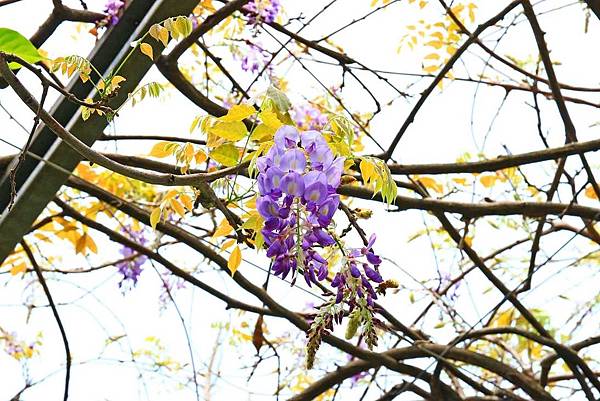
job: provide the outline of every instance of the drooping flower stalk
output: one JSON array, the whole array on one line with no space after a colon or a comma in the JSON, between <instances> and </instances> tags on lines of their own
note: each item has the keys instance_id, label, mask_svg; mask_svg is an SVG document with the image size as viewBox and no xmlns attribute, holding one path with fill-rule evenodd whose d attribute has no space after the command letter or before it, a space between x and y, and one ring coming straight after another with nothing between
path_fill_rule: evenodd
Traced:
<instances>
[{"instance_id":1,"label":"drooping flower stalk","mask_svg":"<svg viewBox=\"0 0 600 401\"><path fill-rule=\"evenodd\" d=\"M139 255L135 257L136 251L126 246L124 246L119 250L124 259L129 259L120 262L115 265L122 276L118 286L123 290L130 289L136 286L137 282L142 271L142 265L149 259L144 255ZM122 230L125 232L137 243L144 246L150 241L144 236L144 231L136 231L129 227L126 227Z\"/></svg>"}]
</instances>

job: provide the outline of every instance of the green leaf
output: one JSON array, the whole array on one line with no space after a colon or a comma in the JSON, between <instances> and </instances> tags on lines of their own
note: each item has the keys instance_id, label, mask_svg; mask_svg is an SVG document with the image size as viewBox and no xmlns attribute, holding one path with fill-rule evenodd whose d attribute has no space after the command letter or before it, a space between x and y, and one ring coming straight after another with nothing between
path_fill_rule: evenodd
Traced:
<instances>
[{"instance_id":1,"label":"green leaf","mask_svg":"<svg viewBox=\"0 0 600 401\"><path fill-rule=\"evenodd\" d=\"M6 28L0 28L0 51L17 56L29 63L35 63L44 59L32 43L22 35L16 31ZM19 64L15 62L9 63L9 68L14 69L20 68Z\"/></svg>"},{"instance_id":2,"label":"green leaf","mask_svg":"<svg viewBox=\"0 0 600 401\"><path fill-rule=\"evenodd\" d=\"M351 148L355 133L353 124L349 120L343 116L339 115L334 115L329 118L329 122L337 140L337 142L341 142L345 141Z\"/></svg>"},{"instance_id":3,"label":"green leaf","mask_svg":"<svg viewBox=\"0 0 600 401\"><path fill-rule=\"evenodd\" d=\"M192 31L193 29L192 23L189 18L188 18L184 16L180 16L175 19L174 25L179 32L184 37L188 36Z\"/></svg>"},{"instance_id":4,"label":"green leaf","mask_svg":"<svg viewBox=\"0 0 600 401\"><path fill-rule=\"evenodd\" d=\"M384 202L391 204L394 202L397 195L397 186L386 163L382 160L371 156L361 156L360 169L365 185L373 184L375 193L381 192Z\"/></svg>"},{"instance_id":5,"label":"green leaf","mask_svg":"<svg viewBox=\"0 0 600 401\"><path fill-rule=\"evenodd\" d=\"M273 86L270 86L266 92L266 97L272 100L275 106L279 112L284 113L291 109L291 103L287 96L281 91Z\"/></svg>"},{"instance_id":6,"label":"green leaf","mask_svg":"<svg viewBox=\"0 0 600 401\"><path fill-rule=\"evenodd\" d=\"M211 157L218 162L223 165L229 167L237 165L239 160L239 149L232 144L224 144L214 149L210 154Z\"/></svg>"}]
</instances>

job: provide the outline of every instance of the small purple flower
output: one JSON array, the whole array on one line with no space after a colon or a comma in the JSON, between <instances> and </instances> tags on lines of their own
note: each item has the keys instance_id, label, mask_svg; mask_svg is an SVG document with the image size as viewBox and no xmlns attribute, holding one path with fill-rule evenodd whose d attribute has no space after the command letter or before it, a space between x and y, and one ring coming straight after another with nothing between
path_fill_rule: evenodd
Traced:
<instances>
[{"instance_id":1,"label":"small purple flower","mask_svg":"<svg viewBox=\"0 0 600 401\"><path fill-rule=\"evenodd\" d=\"M105 6L104 11L107 15L108 18L107 23L108 26L112 26L116 25L119 21L121 12L125 5L124 1L118 0L107 0Z\"/></svg>"},{"instance_id":2,"label":"small purple flower","mask_svg":"<svg viewBox=\"0 0 600 401\"><path fill-rule=\"evenodd\" d=\"M242 58L241 65L242 70L253 73L259 72L267 62L270 58L268 52L264 51L258 46L250 44L248 50Z\"/></svg>"},{"instance_id":3,"label":"small purple flower","mask_svg":"<svg viewBox=\"0 0 600 401\"><path fill-rule=\"evenodd\" d=\"M384 281L378 269L382 259L374 253L372 249L376 238L374 233L369 239L365 247L349 249L346 254L347 262L346 269L337 274L331 285L338 288L338 293L336 300L337 303L341 302L347 297L351 306L355 301L352 294L356 294L359 298L363 298L370 307L374 307L374 300L378 298L372 283L380 283ZM358 267L359 264L362 268L362 273Z\"/></svg>"},{"instance_id":4,"label":"small purple flower","mask_svg":"<svg viewBox=\"0 0 600 401\"><path fill-rule=\"evenodd\" d=\"M248 12L248 23L253 26L259 25L262 22L268 23L272 23L276 18L281 8L280 0L252 0L242 8Z\"/></svg>"}]
</instances>

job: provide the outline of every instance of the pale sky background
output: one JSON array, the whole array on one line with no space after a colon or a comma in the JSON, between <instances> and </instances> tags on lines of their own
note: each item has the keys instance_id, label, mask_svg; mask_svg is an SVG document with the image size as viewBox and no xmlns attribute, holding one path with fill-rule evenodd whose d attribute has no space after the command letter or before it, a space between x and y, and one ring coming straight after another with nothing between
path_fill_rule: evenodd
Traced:
<instances>
[{"instance_id":1,"label":"pale sky background","mask_svg":"<svg viewBox=\"0 0 600 401\"><path fill-rule=\"evenodd\" d=\"M144 346L144 338L151 335L160 338L170 356L184 364L190 360L181 323L171 304L164 311L159 308L160 282L150 264L146 264L137 287L123 296L117 287L118 275L113 267L96 273L59 278L60 283L50 281L57 302L71 304L60 308L76 363L71 374L71 401L194 400L192 386L176 392L178 384L144 371L145 390L134 366L114 363L130 345L134 351ZM495 121L484 149L481 143L505 91L480 87L474 109L475 84L446 81L443 92L432 95L395 151L395 159L402 163L451 162L466 152L484 152L488 158L505 153L504 144L513 154L543 148L537 135L535 115L527 105L533 98L526 92L511 94ZM423 49L395 51L408 26L422 18L433 23L442 17L442 8L434 1L423 10L404 0L332 38L352 57L372 68L390 71L421 73L422 57L429 52ZM44 332L41 354L28 363L31 376L38 379L52 372L57 373L25 393L21 400L62 400L64 353L58 331L48 309L35 309L28 323L22 301L32 296L31 275L22 279L1 275L0 280L0 326L19 333L23 339L33 339L39 330ZM402 270L387 261L381 266L385 278L397 278L403 286L415 290L421 288L401 270L420 280L435 277L435 261L426 235L407 243L409 236L424 228L423 221L434 222L422 212L385 213L385 207L367 202L354 202L355 206L374 208L374 217L363 225L367 232L378 233L377 252L395 262ZM585 33L583 5L575 4L556 12L539 17L555 61L559 81L575 85L600 87L600 54L597 50L600 24L593 16ZM213 400L270 400L275 386L272 362L261 365L251 382L246 381L249 370L240 368L250 358L238 359L254 352L251 343L229 346L230 330L220 332L221 346L216 354L215 369L221 376L211 394ZM186 136L192 119L203 112L177 92L169 91L168 97L125 108L107 132L122 134L153 134ZM239 328L243 320L254 326L255 317L224 310L224 305L187 284L186 289L176 291L176 301L188 325L197 369L204 373L219 331L210 325L227 322ZM591 270L575 270L568 281L551 279L525 296L526 305L549 307L557 328L576 304L598 293L597 281L590 280ZM18 4L0 8L0 27L10 27L29 37L50 12L51 1L25 0ZM341 0L302 33L306 38L317 38L368 12L370 0ZM468 322L475 323L501 297L479 278L472 278L470 287L461 287L457 308ZM164 254L185 267L201 266L199 277L223 291L256 304L255 300L239 291L227 276L215 272L186 247L173 247ZM85 32L75 38L75 24L63 24L43 47L52 58L72 54L87 55L95 40ZM370 133L387 145L410 110L415 99L395 101L373 120ZM538 54L532 34L526 22L514 26L497 50L522 60ZM290 69L287 61L276 71L286 74L293 103L321 94L322 90L297 64ZM0 401L12 397L24 384L20 364L0 351ZM272 279L269 291L287 306L297 311L320 299L302 290L301 280L293 287ZM597 138L600 132L598 109L568 104L581 141ZM408 324L430 299L410 304L408 288L384 298L381 302ZM482 255L515 239L513 231L499 231L480 223L473 245ZM562 145L565 136L553 102L542 100L544 128L552 145ZM0 103L29 130L33 116L9 90L1 90ZM483 52L473 46L453 72L458 77L477 76L481 71ZM256 283L262 283L266 273L257 266L269 266L263 256L247 250L240 271ZM19 146L25 143L27 135L0 109L0 138ZM374 109L368 98L353 82L342 94L352 111L366 112ZM326 2L318 1L281 1L288 16L296 16L300 10L309 18ZM301 361L304 336L282 322L267 318L268 329L275 334L290 329ZM339 82L339 72L335 68L307 61L306 65L329 85ZM477 23L485 21L509 1L477 1ZM462 256L455 250L439 253L440 271L456 273ZM113 259L119 250L96 234L101 253L88 258L93 265ZM63 255L65 268L85 265L82 257L74 257L71 245L64 243L49 251ZM432 312L424 329L436 336L436 341L450 341L453 330L433 329L438 319ZM382 106L395 95L367 73L360 73L381 97ZM542 184L553 171L551 162L525 169ZM127 333L127 338L107 348L102 360L76 365L99 355L106 338ZM137 143L121 144L118 150L127 154L144 154L151 148L150 140L142 150ZM486 192L480 184L476 194L459 193L452 199L478 202ZM567 0L548 0L540 2L538 10L549 10L574 3ZM569 299L548 306L545 301L559 291L569 294ZM386 75L402 89L417 79ZM569 236L558 237L546 243L549 255ZM154 67L144 81L166 81ZM417 94L430 82L426 78L407 91ZM38 94L39 88L25 72L19 76ZM338 395L338 399L355 399L346 387ZM37 287L34 294L37 305L47 303ZM0 143L0 155L15 153L9 146ZM87 1L91 9L101 9L103 1ZM256 86L256 94L268 87L265 79ZM325 344L321 350L324 359L333 355ZM522 260L515 275L522 273L528 263ZM366 153L377 151L365 138ZM598 93L580 97L599 102ZM114 150L114 146L104 143L95 148ZM591 164L598 166L598 156L589 157ZM538 284L551 275L542 271ZM500 74L487 70L488 77L495 79ZM323 373L315 369L310 375L317 378ZM240 62L224 59L230 66ZM216 52L226 57L226 48ZM502 190L492 194L501 199ZM336 361L345 361L335 353ZM318 54L320 60L332 61ZM422 361L416 366L429 366Z\"/></svg>"}]
</instances>

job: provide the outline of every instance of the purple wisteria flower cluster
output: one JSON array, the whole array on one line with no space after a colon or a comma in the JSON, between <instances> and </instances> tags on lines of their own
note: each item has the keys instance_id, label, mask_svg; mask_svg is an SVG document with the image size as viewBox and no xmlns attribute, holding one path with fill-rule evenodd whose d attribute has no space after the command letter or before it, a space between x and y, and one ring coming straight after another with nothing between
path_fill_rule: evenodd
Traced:
<instances>
[{"instance_id":1,"label":"purple wisteria flower cluster","mask_svg":"<svg viewBox=\"0 0 600 401\"><path fill-rule=\"evenodd\" d=\"M16 332L7 332L0 328L0 341L4 341L4 351L9 355L18 360L30 358L36 353L38 352L38 349L41 344L40 337L39 333L37 339L28 343L18 340Z\"/></svg>"},{"instance_id":2,"label":"purple wisteria flower cluster","mask_svg":"<svg viewBox=\"0 0 600 401\"><path fill-rule=\"evenodd\" d=\"M258 211L266 220L262 231L267 247L267 256L273 259L272 271L284 279L291 271L294 278L298 268L303 269L306 282L310 285L318 280L324 280L328 275L328 262L314 249L318 246L323 247L335 244L335 239L326 231L339 204L339 197L336 193L343 171L344 157L335 157L321 133L317 131L308 131L300 132L292 126L283 126L276 132L273 145L266 155L257 159L257 166L259 173L257 179L260 195L256 202Z\"/></svg>"},{"instance_id":3,"label":"purple wisteria flower cluster","mask_svg":"<svg viewBox=\"0 0 600 401\"><path fill-rule=\"evenodd\" d=\"M292 114L294 121L299 128L305 130L319 130L326 126L328 122L328 118L326 114L322 113L318 108L309 103L307 103L296 107L292 110Z\"/></svg>"},{"instance_id":4,"label":"purple wisteria flower cluster","mask_svg":"<svg viewBox=\"0 0 600 401\"><path fill-rule=\"evenodd\" d=\"M347 260L346 268L336 274L330 285L337 288L336 303L340 303L344 298L355 299L366 299L367 304L370 308L374 306L374 299L377 299L377 294L371 283L382 283L383 279L378 269L382 259L374 253L372 248L376 239L376 235L372 234L366 247L350 249L346 256Z\"/></svg>"},{"instance_id":5,"label":"purple wisteria flower cluster","mask_svg":"<svg viewBox=\"0 0 600 401\"><path fill-rule=\"evenodd\" d=\"M253 26L259 25L262 22L270 23L274 21L278 14L281 8L280 0L252 0L242 8L248 12L248 23Z\"/></svg>"},{"instance_id":6,"label":"purple wisteria flower cluster","mask_svg":"<svg viewBox=\"0 0 600 401\"><path fill-rule=\"evenodd\" d=\"M257 73L267 62L270 58L269 54L262 49L258 46L250 43L248 51L242 58L241 65L242 70L253 73ZM269 73L272 71L269 65Z\"/></svg>"},{"instance_id":7,"label":"purple wisteria flower cluster","mask_svg":"<svg viewBox=\"0 0 600 401\"><path fill-rule=\"evenodd\" d=\"M140 275L142 272L142 266L148 259L146 255L140 255L136 256L136 251L131 248L125 246L120 249L120 253L124 260L115 265L122 276L118 286L123 290L130 289L136 285ZM136 231L126 226L123 231L124 231L130 236L132 240L141 245L146 246L149 241L144 235L144 231Z\"/></svg>"},{"instance_id":8,"label":"purple wisteria flower cluster","mask_svg":"<svg viewBox=\"0 0 600 401\"><path fill-rule=\"evenodd\" d=\"M105 6L104 11L108 17L108 26L112 26L116 25L119 21L121 12L125 5L124 1L118 0L108 0Z\"/></svg>"},{"instance_id":9,"label":"purple wisteria flower cluster","mask_svg":"<svg viewBox=\"0 0 600 401\"><path fill-rule=\"evenodd\" d=\"M120 21L120 17L125 6L125 2L121 0L107 0L104 7L103 11L106 15L105 17L97 21L96 22L94 27L89 32L95 36L99 35L98 34L98 28L108 28L115 25Z\"/></svg>"}]
</instances>

